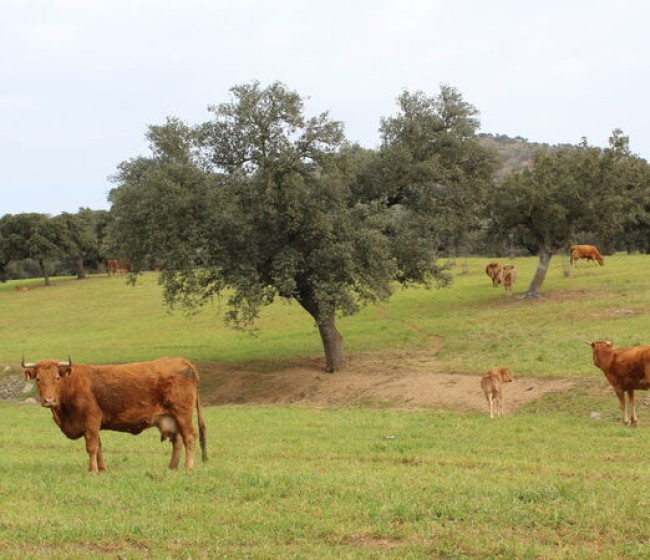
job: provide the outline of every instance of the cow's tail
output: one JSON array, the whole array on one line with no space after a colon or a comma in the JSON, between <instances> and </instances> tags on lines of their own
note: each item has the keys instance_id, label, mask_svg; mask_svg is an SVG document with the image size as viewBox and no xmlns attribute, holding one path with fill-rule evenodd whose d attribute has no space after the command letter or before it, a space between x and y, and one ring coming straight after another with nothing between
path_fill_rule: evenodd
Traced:
<instances>
[{"instance_id":1,"label":"cow's tail","mask_svg":"<svg viewBox=\"0 0 650 560\"><path fill-rule=\"evenodd\" d=\"M208 459L207 449L206 442L206 426L203 415L199 394L197 389L196 400L196 405L198 421L199 431L199 439L201 448L202 460L205 463Z\"/></svg>"}]
</instances>

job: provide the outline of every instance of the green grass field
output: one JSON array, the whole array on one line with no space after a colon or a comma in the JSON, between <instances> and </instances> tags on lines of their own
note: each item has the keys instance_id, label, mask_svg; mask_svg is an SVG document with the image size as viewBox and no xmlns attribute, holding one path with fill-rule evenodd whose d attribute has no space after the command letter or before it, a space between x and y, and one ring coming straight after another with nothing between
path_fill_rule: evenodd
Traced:
<instances>
[{"instance_id":1,"label":"green grass field","mask_svg":"<svg viewBox=\"0 0 650 560\"><path fill-rule=\"evenodd\" d=\"M546 397L518 410L515 415L490 422L484 413L408 412L388 408L354 407L317 409L298 406L230 406L205 408L211 460L190 473L166 471L170 449L152 429L139 436L102 432L108 473L89 476L83 442L66 440L42 407L0 402L0 558L472 558L591 559L650 558L650 501L643 489L650 474L650 409L640 408L640 428L622 427L613 395L596 396L588 389ZM586 385L603 382L584 340L607 338L622 346L649 343L650 257L619 255L607 258L605 268L581 265L566 278L560 257L553 260L545 286L547 297L533 301L508 298L482 273L487 259L468 259L468 275L457 266L454 286L446 290L401 290L391 301L339 322L348 353L405 348L428 349L436 336L444 342L438 355L444 371L478 373L491 363L510 364L520 377L580 377ZM165 312L153 274L133 288L116 279L64 280L51 287L18 292L12 283L0 286L0 364L16 364L23 352L28 360L71 355L75 361L124 361L177 353L195 360L233 361L290 359L322 352L316 329L298 306L280 302L264 312L255 336L222 327L218 303L190 318ZM515 293L524 292L537 259L516 259L520 271ZM592 419L583 411L603 409L602 419Z\"/></svg>"},{"instance_id":2,"label":"green grass field","mask_svg":"<svg viewBox=\"0 0 650 560\"><path fill-rule=\"evenodd\" d=\"M478 373L494 362L508 364L520 375L569 377L595 374L585 340L610 339L620 346L650 343L650 258L644 255L608 257L603 268L583 262L565 278L562 256L553 258L544 288L547 297L532 301L506 297L503 290L493 288L483 269L488 259L468 258L466 275L457 262L453 287L446 289L400 288L390 301L364 309L360 314L339 319L338 326L345 339L347 353L378 350L432 347L432 337L439 337L444 344L438 356L447 372ZM264 310L254 332L237 331L223 325L223 307L218 300L191 316L165 308L155 274L144 275L134 288L120 278L96 277L83 281L62 279L49 288L40 287L41 281L29 281L37 287L27 292L15 291L16 281L0 285L0 363L18 363L23 354L30 361L46 358L66 359L70 354L75 362L118 362L152 358L164 355L181 355L197 361L215 360L228 362L287 359L322 355L322 345L312 319L297 304L280 301ZM514 259L520 270L514 293L524 293L536 266L537 258Z\"/></svg>"}]
</instances>

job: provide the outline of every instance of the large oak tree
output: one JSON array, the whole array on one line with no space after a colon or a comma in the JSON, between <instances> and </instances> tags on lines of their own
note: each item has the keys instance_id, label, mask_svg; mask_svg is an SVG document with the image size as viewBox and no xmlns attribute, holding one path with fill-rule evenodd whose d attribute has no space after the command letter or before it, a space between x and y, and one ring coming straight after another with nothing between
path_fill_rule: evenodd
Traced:
<instances>
[{"instance_id":1,"label":"large oak tree","mask_svg":"<svg viewBox=\"0 0 650 560\"><path fill-rule=\"evenodd\" d=\"M241 325L253 321L263 307L278 297L294 299L313 317L324 346L327 371L338 371L344 364L343 339L336 327L336 317L356 312L363 304L390 297L395 282L445 285L450 277L437 264L432 205L427 194L466 185L476 162L472 158L475 148L459 151L466 156L452 170L444 171L453 161L453 145L463 149L476 129L471 125L466 134L459 130L468 123L461 113L422 123L427 130L434 122L437 132L431 136L439 148L428 147L423 167L435 165L436 173L425 182L409 181L387 184L410 159L393 156L404 152L397 146L400 135L385 132L387 143L397 148L384 156L346 143L342 125L330 119L327 113L306 118L302 98L279 82L264 88L256 82L231 88L231 101L210 107L213 119L198 126L189 126L174 117L148 131L152 154L122 163L115 178L117 186L110 192L113 246L139 269L152 266L160 267L166 302L194 307L220 294L229 302L228 320ZM393 119L391 129L399 124Z\"/></svg>"}]
</instances>

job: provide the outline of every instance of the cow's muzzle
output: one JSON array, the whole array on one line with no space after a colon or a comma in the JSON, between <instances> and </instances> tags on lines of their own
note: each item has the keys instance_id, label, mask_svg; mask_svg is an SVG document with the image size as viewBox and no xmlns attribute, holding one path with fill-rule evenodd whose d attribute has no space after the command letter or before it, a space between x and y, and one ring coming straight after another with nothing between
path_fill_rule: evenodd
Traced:
<instances>
[{"instance_id":1,"label":"cow's muzzle","mask_svg":"<svg viewBox=\"0 0 650 560\"><path fill-rule=\"evenodd\" d=\"M53 408L55 407L57 402L55 397L49 397L47 398L43 398L41 402L41 405L46 408Z\"/></svg>"}]
</instances>

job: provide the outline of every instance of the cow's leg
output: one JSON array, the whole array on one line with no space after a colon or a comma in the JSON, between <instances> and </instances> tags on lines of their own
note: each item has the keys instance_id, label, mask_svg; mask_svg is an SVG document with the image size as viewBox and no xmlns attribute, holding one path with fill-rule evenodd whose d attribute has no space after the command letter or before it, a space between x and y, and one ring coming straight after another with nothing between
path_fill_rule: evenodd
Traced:
<instances>
[{"instance_id":1,"label":"cow's leg","mask_svg":"<svg viewBox=\"0 0 650 560\"><path fill-rule=\"evenodd\" d=\"M630 412L630 426L637 426L637 420L635 404L635 399L634 390L627 390L629 404Z\"/></svg>"},{"instance_id":2,"label":"cow's leg","mask_svg":"<svg viewBox=\"0 0 650 560\"><path fill-rule=\"evenodd\" d=\"M186 418L175 417L185 448L185 460L184 467L189 470L193 468L194 463L195 451L196 433L192 421L192 410Z\"/></svg>"},{"instance_id":3,"label":"cow's leg","mask_svg":"<svg viewBox=\"0 0 650 560\"><path fill-rule=\"evenodd\" d=\"M106 471L107 469L103 456L101 439L98 435L98 441L97 460L97 464L99 471Z\"/></svg>"},{"instance_id":4,"label":"cow's leg","mask_svg":"<svg viewBox=\"0 0 650 560\"><path fill-rule=\"evenodd\" d=\"M625 425L630 425L628 420L626 407L625 394L623 390L615 387L614 391L619 401L620 408L622 413L622 419Z\"/></svg>"},{"instance_id":5,"label":"cow's leg","mask_svg":"<svg viewBox=\"0 0 650 560\"><path fill-rule=\"evenodd\" d=\"M177 432L169 435L172 445L172 455L169 466L170 469L177 469L179 463L181 451L183 446L183 441L179 433Z\"/></svg>"},{"instance_id":6,"label":"cow's leg","mask_svg":"<svg viewBox=\"0 0 650 560\"><path fill-rule=\"evenodd\" d=\"M84 435L86 444L86 448L89 458L89 463L88 472L98 472L101 464L102 470L106 470L106 467L103 461L103 457L101 455L101 442L99 436L98 430L92 429L87 429Z\"/></svg>"},{"instance_id":7,"label":"cow's leg","mask_svg":"<svg viewBox=\"0 0 650 560\"><path fill-rule=\"evenodd\" d=\"M500 392L496 394L497 410L497 416L499 417L503 417L503 402L501 393Z\"/></svg>"},{"instance_id":8,"label":"cow's leg","mask_svg":"<svg viewBox=\"0 0 650 560\"><path fill-rule=\"evenodd\" d=\"M494 406L493 397L492 393L488 393L486 396L489 405L490 413L490 418L494 418Z\"/></svg>"}]
</instances>

